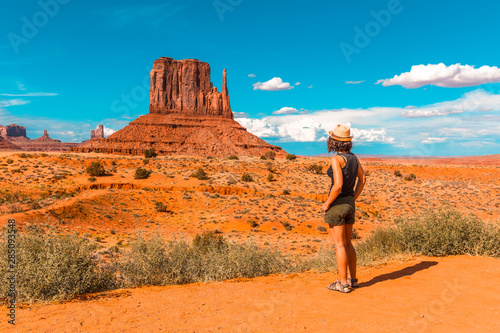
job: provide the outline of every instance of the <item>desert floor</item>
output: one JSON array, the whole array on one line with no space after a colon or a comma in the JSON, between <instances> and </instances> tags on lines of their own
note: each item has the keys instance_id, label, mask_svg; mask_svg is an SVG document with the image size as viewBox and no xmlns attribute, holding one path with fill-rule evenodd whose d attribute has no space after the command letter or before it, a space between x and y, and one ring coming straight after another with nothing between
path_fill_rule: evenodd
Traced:
<instances>
[{"instance_id":1,"label":"desert floor","mask_svg":"<svg viewBox=\"0 0 500 333\"><path fill-rule=\"evenodd\" d=\"M331 273L320 274L310 273L271 276L252 279L180 286L138 288L88 295L83 298L60 304L42 305L17 310L18 322L14 330L5 320L0 321L0 331L31 332L249 332L363 332L500 332L500 267L498 259L464 256L439 258L418 257L405 262L393 262L377 267L360 269L361 287L348 294L330 291L325 286L335 278Z\"/></svg>"},{"instance_id":2,"label":"desert floor","mask_svg":"<svg viewBox=\"0 0 500 333\"><path fill-rule=\"evenodd\" d=\"M217 230L229 240L254 243L295 255L310 256L332 245L325 228L321 206L329 188L328 157L298 157L296 161L281 159L272 161L251 157L241 157L237 160L184 157L159 157L144 163L143 158L100 154L21 153L0 152L0 220L4 223L13 217L21 231L29 225L56 226L65 231L90 235L105 248L113 246L124 247L138 233L151 234L158 233L167 238L189 238L205 230ZM343 331L349 329L356 331L500 331L500 267L498 259L462 256L441 258L415 258L361 270L362 287L348 295L328 291L325 286L334 279L333 274L306 273L265 277L242 281L122 290L95 295L61 304L42 305L18 310L16 332L76 332L177 331L181 332L204 331ZM450 205L466 213L474 213L489 223L498 223L500 212L500 154L483 157L455 159L393 159L367 158L361 160L368 174L366 187L357 204L356 230L360 240L366 238L373 229L392 225L398 217L415 214L424 209ZM91 182L84 169L93 161L102 162L108 174ZM149 179L137 180L132 176L139 165L153 171ZM190 176L200 167L208 173L209 180L199 180ZM323 166L322 173L316 174L306 170L312 163ZM166 204L167 212L156 212L155 205L158 201ZM254 181L242 182L242 173L249 173ZM9 327L5 320L0 322L0 331ZM409 181L402 176L415 174L416 179ZM266 180L271 172L275 181Z\"/></svg>"}]
</instances>

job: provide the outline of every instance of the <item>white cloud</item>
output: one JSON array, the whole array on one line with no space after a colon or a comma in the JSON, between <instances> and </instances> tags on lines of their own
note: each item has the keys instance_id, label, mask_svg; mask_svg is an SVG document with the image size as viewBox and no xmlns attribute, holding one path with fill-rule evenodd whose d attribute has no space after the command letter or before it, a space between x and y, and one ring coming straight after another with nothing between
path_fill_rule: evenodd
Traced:
<instances>
[{"instance_id":1,"label":"white cloud","mask_svg":"<svg viewBox=\"0 0 500 333\"><path fill-rule=\"evenodd\" d=\"M382 79L377 81L376 84L381 84L384 86L400 85L409 89L418 88L427 85L433 85L441 87L466 87L475 86L488 83L496 83L500 82L500 68L493 66L483 66L479 68L475 68L474 66L457 64L447 66L441 62L440 64L416 65L411 68L410 72L406 72L389 79Z\"/></svg>"},{"instance_id":2,"label":"white cloud","mask_svg":"<svg viewBox=\"0 0 500 333\"><path fill-rule=\"evenodd\" d=\"M300 111L292 107L284 107L279 110L272 112L274 114L294 114L299 112Z\"/></svg>"},{"instance_id":3,"label":"white cloud","mask_svg":"<svg viewBox=\"0 0 500 333\"><path fill-rule=\"evenodd\" d=\"M406 107L404 111L401 114L402 117L411 118L445 116L453 114L459 114L465 112L485 112L495 110L500 110L500 95L490 93L480 89L464 94L464 96L456 100L437 103L431 105L420 107Z\"/></svg>"},{"instance_id":4,"label":"white cloud","mask_svg":"<svg viewBox=\"0 0 500 333\"><path fill-rule=\"evenodd\" d=\"M244 118L248 117L248 114L244 112L237 112L233 111L234 118Z\"/></svg>"},{"instance_id":5,"label":"white cloud","mask_svg":"<svg viewBox=\"0 0 500 333\"><path fill-rule=\"evenodd\" d=\"M313 85L308 86L309 89L312 89L313 87Z\"/></svg>"},{"instance_id":6,"label":"white cloud","mask_svg":"<svg viewBox=\"0 0 500 333\"><path fill-rule=\"evenodd\" d=\"M362 81L347 81L344 83L349 84L359 84L365 82L365 80L360 80Z\"/></svg>"},{"instance_id":7,"label":"white cloud","mask_svg":"<svg viewBox=\"0 0 500 333\"><path fill-rule=\"evenodd\" d=\"M253 74L249 74L248 77L253 78L257 77L256 76L256 75L252 73Z\"/></svg>"},{"instance_id":8,"label":"white cloud","mask_svg":"<svg viewBox=\"0 0 500 333\"><path fill-rule=\"evenodd\" d=\"M394 143L396 139L387 135L387 131L385 128L375 129L371 129L367 130L352 128L351 130L354 137L353 141L368 142L377 142Z\"/></svg>"},{"instance_id":9,"label":"white cloud","mask_svg":"<svg viewBox=\"0 0 500 333\"><path fill-rule=\"evenodd\" d=\"M301 82L297 82L296 81L295 86L297 86L301 85Z\"/></svg>"},{"instance_id":10,"label":"white cloud","mask_svg":"<svg viewBox=\"0 0 500 333\"><path fill-rule=\"evenodd\" d=\"M421 143L427 144L442 143L446 141L448 139L444 137L429 137L426 139L421 141Z\"/></svg>"},{"instance_id":11,"label":"white cloud","mask_svg":"<svg viewBox=\"0 0 500 333\"><path fill-rule=\"evenodd\" d=\"M111 135L117 131L115 130L114 130L105 126L104 127L104 136L107 137Z\"/></svg>"},{"instance_id":12,"label":"white cloud","mask_svg":"<svg viewBox=\"0 0 500 333\"><path fill-rule=\"evenodd\" d=\"M9 100L0 100L0 108L5 107L15 106L20 105L24 105L30 103L30 101L19 99L13 99Z\"/></svg>"},{"instance_id":13,"label":"white cloud","mask_svg":"<svg viewBox=\"0 0 500 333\"><path fill-rule=\"evenodd\" d=\"M52 96L56 96L59 94L55 93L46 93L41 92L37 93L33 93L15 94L5 94L7 93L0 94L0 96L19 97L41 97Z\"/></svg>"},{"instance_id":14,"label":"white cloud","mask_svg":"<svg viewBox=\"0 0 500 333\"><path fill-rule=\"evenodd\" d=\"M294 86L292 86L287 82L283 82L282 78L276 77L275 77L270 80L264 83L260 82L253 84L255 90L273 91L277 91L290 90L294 88Z\"/></svg>"}]
</instances>

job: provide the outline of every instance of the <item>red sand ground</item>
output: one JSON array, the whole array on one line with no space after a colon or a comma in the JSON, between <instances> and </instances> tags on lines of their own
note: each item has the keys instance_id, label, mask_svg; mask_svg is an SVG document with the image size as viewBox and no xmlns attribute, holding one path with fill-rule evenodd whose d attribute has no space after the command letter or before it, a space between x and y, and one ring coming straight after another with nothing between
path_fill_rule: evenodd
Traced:
<instances>
[{"instance_id":1,"label":"red sand ground","mask_svg":"<svg viewBox=\"0 0 500 333\"><path fill-rule=\"evenodd\" d=\"M90 295L85 298L61 304L39 305L32 308L17 309L18 324L14 330L4 320L0 322L0 331L31 332L270 332L436 332L500 332L500 260L490 258L459 256L440 258L418 257L405 262L395 262L376 268L361 269L359 276L362 287L348 294L330 291L325 286L336 277L331 273L319 274L311 272L299 274L271 276L253 279L181 286L137 288Z\"/></svg>"}]
</instances>

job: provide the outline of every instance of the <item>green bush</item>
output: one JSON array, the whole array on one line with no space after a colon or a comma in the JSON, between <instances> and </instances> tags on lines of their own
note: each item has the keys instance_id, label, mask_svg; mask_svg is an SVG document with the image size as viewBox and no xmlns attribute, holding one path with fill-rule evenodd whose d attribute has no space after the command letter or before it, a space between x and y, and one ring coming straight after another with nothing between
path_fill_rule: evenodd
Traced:
<instances>
[{"instance_id":1,"label":"green bush","mask_svg":"<svg viewBox=\"0 0 500 333\"><path fill-rule=\"evenodd\" d=\"M269 173L266 178L268 182L270 182L275 181L275 177L274 177L273 173Z\"/></svg>"},{"instance_id":2,"label":"green bush","mask_svg":"<svg viewBox=\"0 0 500 333\"><path fill-rule=\"evenodd\" d=\"M155 202L155 210L158 212L167 212L168 210L167 211L167 206L162 202Z\"/></svg>"},{"instance_id":3,"label":"green bush","mask_svg":"<svg viewBox=\"0 0 500 333\"><path fill-rule=\"evenodd\" d=\"M312 164L307 167L307 170L313 173L317 174L321 174L323 169L323 166L316 164Z\"/></svg>"},{"instance_id":4,"label":"green bush","mask_svg":"<svg viewBox=\"0 0 500 333\"><path fill-rule=\"evenodd\" d=\"M253 177L249 174L248 173L244 173L241 178L242 181L247 182L251 182L253 181Z\"/></svg>"},{"instance_id":5,"label":"green bush","mask_svg":"<svg viewBox=\"0 0 500 333\"><path fill-rule=\"evenodd\" d=\"M111 267L104 268L99 265L97 258L94 254L96 247L89 239L79 237L75 235L59 235L51 231L47 233L34 227L31 231L17 235L16 242L16 294L17 302L57 301L70 299L76 295L112 289L116 286L113 271ZM7 237L5 231L1 243L2 259L0 263L0 278L6 282L9 275L7 256ZM3 282L0 286L0 299L8 299L8 284Z\"/></svg>"},{"instance_id":6,"label":"green bush","mask_svg":"<svg viewBox=\"0 0 500 333\"><path fill-rule=\"evenodd\" d=\"M293 154L287 154L286 159L290 161L292 161L296 160L297 156Z\"/></svg>"},{"instance_id":7,"label":"green bush","mask_svg":"<svg viewBox=\"0 0 500 333\"><path fill-rule=\"evenodd\" d=\"M135 172L134 177L136 179L145 179L149 178L152 173L152 171L144 168L138 167Z\"/></svg>"},{"instance_id":8,"label":"green bush","mask_svg":"<svg viewBox=\"0 0 500 333\"><path fill-rule=\"evenodd\" d=\"M154 148L152 148L145 150L145 151L144 155L146 159L153 158L157 157L158 155L155 150Z\"/></svg>"},{"instance_id":9,"label":"green bush","mask_svg":"<svg viewBox=\"0 0 500 333\"><path fill-rule=\"evenodd\" d=\"M264 155L267 159L274 160L276 156L276 155L275 151L271 150L268 150Z\"/></svg>"},{"instance_id":10,"label":"green bush","mask_svg":"<svg viewBox=\"0 0 500 333\"><path fill-rule=\"evenodd\" d=\"M200 180L205 180L209 179L208 175L206 173L202 168L199 168L190 176L196 178Z\"/></svg>"},{"instance_id":11,"label":"green bush","mask_svg":"<svg viewBox=\"0 0 500 333\"><path fill-rule=\"evenodd\" d=\"M101 162L92 162L86 169L87 174L93 177L95 177L104 176L106 173L104 167L99 163Z\"/></svg>"}]
</instances>

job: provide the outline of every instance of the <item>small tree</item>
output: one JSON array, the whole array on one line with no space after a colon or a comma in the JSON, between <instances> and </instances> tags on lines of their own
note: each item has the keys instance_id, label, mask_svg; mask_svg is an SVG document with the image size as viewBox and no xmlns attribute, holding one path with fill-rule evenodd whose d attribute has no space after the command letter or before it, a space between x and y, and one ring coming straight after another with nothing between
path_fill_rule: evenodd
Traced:
<instances>
[{"instance_id":1,"label":"small tree","mask_svg":"<svg viewBox=\"0 0 500 333\"><path fill-rule=\"evenodd\" d=\"M104 167L99 163L101 162L92 162L86 169L87 174L88 174L93 177L104 176L106 172L105 171Z\"/></svg>"},{"instance_id":2,"label":"small tree","mask_svg":"<svg viewBox=\"0 0 500 333\"><path fill-rule=\"evenodd\" d=\"M147 179L151 175L152 171L144 168L138 167L135 172L134 177L136 179Z\"/></svg>"},{"instance_id":3,"label":"small tree","mask_svg":"<svg viewBox=\"0 0 500 333\"><path fill-rule=\"evenodd\" d=\"M293 154L288 154L286 157L287 160L292 161L296 160L297 156Z\"/></svg>"},{"instance_id":4,"label":"small tree","mask_svg":"<svg viewBox=\"0 0 500 333\"><path fill-rule=\"evenodd\" d=\"M154 148L150 148L150 149L145 150L145 158L154 158L158 156L158 155L155 150Z\"/></svg>"},{"instance_id":5,"label":"small tree","mask_svg":"<svg viewBox=\"0 0 500 333\"><path fill-rule=\"evenodd\" d=\"M268 150L265 154L264 156L268 159L274 160L276 156L276 153L272 150Z\"/></svg>"}]
</instances>

